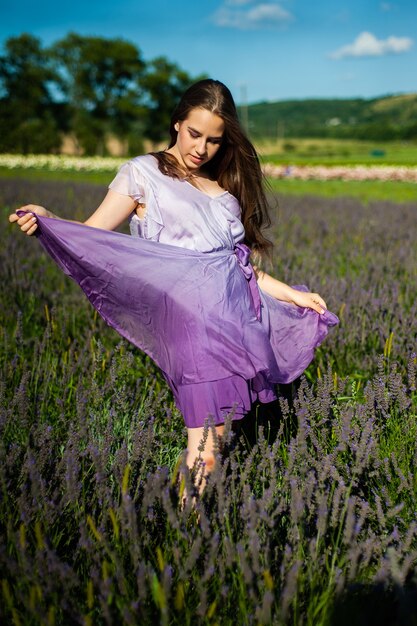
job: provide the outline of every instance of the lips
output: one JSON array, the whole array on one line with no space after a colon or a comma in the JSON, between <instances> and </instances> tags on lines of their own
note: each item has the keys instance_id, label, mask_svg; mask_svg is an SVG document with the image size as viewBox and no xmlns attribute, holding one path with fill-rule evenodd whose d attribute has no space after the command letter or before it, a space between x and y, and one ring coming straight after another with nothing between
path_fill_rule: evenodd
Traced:
<instances>
[{"instance_id":1,"label":"lips","mask_svg":"<svg viewBox=\"0 0 417 626\"><path fill-rule=\"evenodd\" d=\"M205 159L201 157L197 157L193 155L190 155L191 160L196 164L199 164L203 162L204 160Z\"/></svg>"}]
</instances>

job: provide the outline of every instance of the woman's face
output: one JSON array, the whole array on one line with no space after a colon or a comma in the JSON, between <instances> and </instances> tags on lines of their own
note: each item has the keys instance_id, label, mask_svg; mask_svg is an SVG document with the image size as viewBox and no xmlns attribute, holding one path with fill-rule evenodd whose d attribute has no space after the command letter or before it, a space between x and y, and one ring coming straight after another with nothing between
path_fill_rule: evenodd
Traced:
<instances>
[{"instance_id":1,"label":"woman's face","mask_svg":"<svg viewBox=\"0 0 417 626\"><path fill-rule=\"evenodd\" d=\"M176 156L180 164L188 170L196 172L202 166L212 159L219 149L221 144L224 132L224 121L217 115L205 109L200 108L196 108L191 110L186 119L175 124L175 128L178 132L176 144L169 151Z\"/></svg>"}]
</instances>

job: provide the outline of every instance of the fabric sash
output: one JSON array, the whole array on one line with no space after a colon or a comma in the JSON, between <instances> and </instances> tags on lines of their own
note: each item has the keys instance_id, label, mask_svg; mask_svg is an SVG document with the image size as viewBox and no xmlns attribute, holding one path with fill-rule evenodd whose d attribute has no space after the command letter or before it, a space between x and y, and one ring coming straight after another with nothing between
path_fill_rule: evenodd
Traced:
<instances>
[{"instance_id":1,"label":"fabric sash","mask_svg":"<svg viewBox=\"0 0 417 626\"><path fill-rule=\"evenodd\" d=\"M250 248L244 244L239 243L235 245L234 251L237 257L239 265L246 279L247 279L250 291L256 314L257 319L261 321L261 299L255 273L251 264L249 261L251 252Z\"/></svg>"}]
</instances>

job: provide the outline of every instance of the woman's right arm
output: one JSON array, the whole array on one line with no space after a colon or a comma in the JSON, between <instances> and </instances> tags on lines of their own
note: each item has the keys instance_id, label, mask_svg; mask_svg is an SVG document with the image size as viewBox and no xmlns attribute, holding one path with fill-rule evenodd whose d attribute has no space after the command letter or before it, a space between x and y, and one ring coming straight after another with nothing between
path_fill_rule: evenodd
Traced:
<instances>
[{"instance_id":1,"label":"woman's right arm","mask_svg":"<svg viewBox=\"0 0 417 626\"><path fill-rule=\"evenodd\" d=\"M109 190L99 207L96 210L84 223L89 226L106 230L113 230L128 218L138 204L132 197ZM53 213L42 206L29 204L21 207L17 209L28 212L20 218L16 213L9 215L9 221L13 223L16 222L22 232L28 235L33 235L37 228L37 222L36 218L33 214L56 219L63 219Z\"/></svg>"}]
</instances>

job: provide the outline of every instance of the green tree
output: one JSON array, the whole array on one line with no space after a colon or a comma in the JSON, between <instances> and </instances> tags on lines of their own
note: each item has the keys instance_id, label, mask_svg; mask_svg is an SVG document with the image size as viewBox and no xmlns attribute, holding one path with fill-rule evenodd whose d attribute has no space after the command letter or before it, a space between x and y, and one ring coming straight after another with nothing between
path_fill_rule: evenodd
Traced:
<instances>
[{"instance_id":1,"label":"green tree","mask_svg":"<svg viewBox=\"0 0 417 626\"><path fill-rule=\"evenodd\" d=\"M27 34L23 34L18 37L9 38L5 44L5 53L0 59L0 149L5 152L47 152L58 150L61 142L58 124L56 120L59 107L54 101L52 93L56 75L51 67L47 53L43 50L39 39Z\"/></svg>"},{"instance_id":2,"label":"green tree","mask_svg":"<svg viewBox=\"0 0 417 626\"><path fill-rule=\"evenodd\" d=\"M170 119L173 111L178 101L185 90L194 82L206 76L200 76L194 79L186 72L182 70L175 64L170 62L164 57L158 57L148 64L146 72L141 80L141 84L146 93L146 98L145 102L147 109L145 128L145 133L146 137L155 142L159 142L168 138L169 132Z\"/></svg>"},{"instance_id":3,"label":"green tree","mask_svg":"<svg viewBox=\"0 0 417 626\"><path fill-rule=\"evenodd\" d=\"M359 139L377 141L390 141L398 139L399 135L399 131L393 125L381 120L382 121L377 120L369 123L360 125L353 130L352 136Z\"/></svg>"},{"instance_id":4,"label":"green tree","mask_svg":"<svg viewBox=\"0 0 417 626\"><path fill-rule=\"evenodd\" d=\"M60 87L63 96L69 103L71 128L85 152L91 154L105 152L105 134L112 131L122 137L127 137L133 123L137 123L145 115L141 101L140 80L145 67L140 52L136 46L121 39L107 39L99 37L86 37L71 33L52 46L50 52L60 76Z\"/></svg>"}]
</instances>

